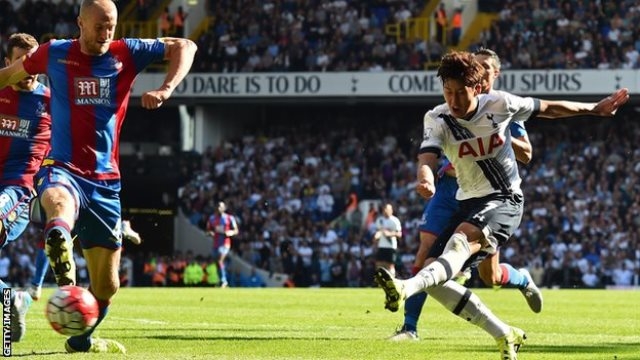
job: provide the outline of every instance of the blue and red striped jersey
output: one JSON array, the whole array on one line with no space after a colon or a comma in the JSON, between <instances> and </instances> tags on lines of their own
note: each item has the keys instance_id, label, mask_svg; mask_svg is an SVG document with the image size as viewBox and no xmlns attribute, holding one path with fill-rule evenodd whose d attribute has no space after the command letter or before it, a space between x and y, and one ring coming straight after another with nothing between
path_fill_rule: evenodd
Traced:
<instances>
[{"instance_id":1,"label":"blue and red striped jersey","mask_svg":"<svg viewBox=\"0 0 640 360\"><path fill-rule=\"evenodd\" d=\"M39 168L49 148L49 142L51 135L50 98L50 89L39 83L33 91L19 91L10 86L0 89L0 185L19 185L33 190L34 181L33 177Z\"/></svg>"},{"instance_id":2,"label":"blue and red striped jersey","mask_svg":"<svg viewBox=\"0 0 640 360\"><path fill-rule=\"evenodd\" d=\"M209 218L207 222L207 230L216 233L213 237L213 245L215 249L221 246L225 246L227 247L231 246L231 238L225 235L224 231L230 230L237 229L237 224L234 216L226 213L221 214L212 214Z\"/></svg>"},{"instance_id":3,"label":"blue and red striped jersey","mask_svg":"<svg viewBox=\"0 0 640 360\"><path fill-rule=\"evenodd\" d=\"M79 175L96 180L119 179L119 140L121 127L125 116L133 83L138 73L151 63L164 58L165 44L158 39L120 39L111 42L108 52L100 56L90 56L81 52L78 40L55 40L42 45L24 61L24 69L31 74L43 73L48 76L52 95L51 102L52 124L51 151L44 162L60 165Z\"/></svg>"}]
</instances>

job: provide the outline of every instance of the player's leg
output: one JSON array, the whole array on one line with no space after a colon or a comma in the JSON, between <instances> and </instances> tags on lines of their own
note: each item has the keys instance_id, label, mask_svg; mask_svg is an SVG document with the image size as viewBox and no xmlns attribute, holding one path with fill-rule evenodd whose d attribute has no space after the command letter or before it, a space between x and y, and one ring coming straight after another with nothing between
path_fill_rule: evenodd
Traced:
<instances>
[{"instance_id":1,"label":"player's leg","mask_svg":"<svg viewBox=\"0 0 640 360\"><path fill-rule=\"evenodd\" d=\"M225 261L228 254L230 250L230 248L226 246L221 246L217 249L216 254L218 264L218 268L220 276L220 285L223 289L228 286L228 282Z\"/></svg>"},{"instance_id":2,"label":"player's leg","mask_svg":"<svg viewBox=\"0 0 640 360\"><path fill-rule=\"evenodd\" d=\"M114 250L97 246L89 249L83 249L83 254L87 262L87 266L90 282L89 290L95 297L98 303L99 309L99 315L96 324L89 330L83 334L70 337L66 343L66 348L68 352L107 352L122 353L126 352L124 346L113 340L105 339L92 339L93 332L107 315L111 300L118 290L120 285L118 272L121 252L120 248Z\"/></svg>"},{"instance_id":3,"label":"player's leg","mask_svg":"<svg viewBox=\"0 0 640 360\"><path fill-rule=\"evenodd\" d=\"M35 262L35 272L31 280L30 285L27 290L33 299L37 301L41 297L42 291L42 287L47 271L49 267L49 262L48 258L46 254L45 247L44 238L41 238L38 242L37 246Z\"/></svg>"},{"instance_id":4,"label":"player's leg","mask_svg":"<svg viewBox=\"0 0 640 360\"><path fill-rule=\"evenodd\" d=\"M81 186L82 193L87 199L79 213L76 228L76 233L86 261L90 284L89 289L96 299L99 307L99 314L96 324L89 330L83 334L71 337L65 342L65 347L68 352L100 352L125 353L126 351L123 345L113 340L92 338L93 332L101 323L107 314L111 300L119 288L119 270L122 242L119 193L120 189L120 181L114 181L97 183L80 179L76 179Z\"/></svg>"},{"instance_id":5,"label":"player's leg","mask_svg":"<svg viewBox=\"0 0 640 360\"><path fill-rule=\"evenodd\" d=\"M75 263L73 257L73 239L70 233L74 226L80 202L78 192L80 187L68 172L51 166L41 168L37 175L38 192L40 205L44 211L46 218L44 224L45 249L57 282L59 286L72 284L76 283Z\"/></svg>"},{"instance_id":6,"label":"player's leg","mask_svg":"<svg viewBox=\"0 0 640 360\"><path fill-rule=\"evenodd\" d=\"M27 289L33 300L38 300L41 296L43 283L47 272L49 268L49 261L45 249L44 236L42 232L36 245L35 272ZM46 216L42 209L38 198L34 197L30 202L29 212L30 222L35 225L41 228L44 227L44 220Z\"/></svg>"},{"instance_id":7,"label":"player's leg","mask_svg":"<svg viewBox=\"0 0 640 360\"><path fill-rule=\"evenodd\" d=\"M466 220L459 224L454 233L449 239L441 256L423 269L415 276L407 280L397 280L383 269L379 269L376 273L376 279L386 293L388 309L396 312L401 303L408 297L449 280L460 271L467 260L482 249L484 252L493 253L499 245L507 241L513 232L519 225L523 210L522 196L517 194L503 195L496 194L485 198L468 200L460 203L461 209L461 214L467 214Z\"/></svg>"},{"instance_id":8,"label":"player's leg","mask_svg":"<svg viewBox=\"0 0 640 360\"><path fill-rule=\"evenodd\" d=\"M522 330L508 325L501 320L473 293L468 289L453 281L447 281L441 285L430 288L427 290L431 296L454 314L467 321L481 328L495 339L501 353L502 359L517 359L517 352L526 339L526 335Z\"/></svg>"},{"instance_id":9,"label":"player's leg","mask_svg":"<svg viewBox=\"0 0 640 360\"><path fill-rule=\"evenodd\" d=\"M3 248L19 238L26 229L29 223L29 202L32 195L28 189L16 186L8 186L0 189L0 248ZM26 331L26 315L32 301L32 299L28 292L20 290L12 290L10 296L10 316L11 342L19 342L24 338ZM0 279L0 290L10 287Z\"/></svg>"},{"instance_id":10,"label":"player's leg","mask_svg":"<svg viewBox=\"0 0 640 360\"><path fill-rule=\"evenodd\" d=\"M541 292L532 279L528 271L524 269L517 270L509 264L505 263L500 263L499 249L494 253L481 262L478 267L480 278L487 286L491 286L495 288L499 288L503 286L515 287L519 289L524 296L531 310L536 313L541 312L543 305L543 300Z\"/></svg>"},{"instance_id":11,"label":"player's leg","mask_svg":"<svg viewBox=\"0 0 640 360\"><path fill-rule=\"evenodd\" d=\"M399 331L388 339L396 341L407 340L419 340L417 326L422 310L427 298L427 292L421 292L408 298L405 303L404 312L404 320L403 325ZM435 241L436 237L434 233L424 231L420 231L420 242L412 270L412 275L416 275L426 264L428 254Z\"/></svg>"}]
</instances>

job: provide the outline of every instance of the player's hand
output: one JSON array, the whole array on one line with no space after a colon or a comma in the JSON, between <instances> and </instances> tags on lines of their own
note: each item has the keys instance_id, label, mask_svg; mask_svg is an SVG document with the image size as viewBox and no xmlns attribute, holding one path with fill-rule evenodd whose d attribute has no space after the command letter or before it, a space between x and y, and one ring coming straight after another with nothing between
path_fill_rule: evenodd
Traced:
<instances>
[{"instance_id":1,"label":"player's hand","mask_svg":"<svg viewBox=\"0 0 640 360\"><path fill-rule=\"evenodd\" d=\"M613 116L617 111L619 107L626 103L629 99L629 93L627 88L623 88L618 90L609 96L605 98L598 102L592 111L595 114L601 116Z\"/></svg>"},{"instance_id":2,"label":"player's hand","mask_svg":"<svg viewBox=\"0 0 640 360\"><path fill-rule=\"evenodd\" d=\"M426 181L419 181L416 186L416 189L419 195L428 200L432 198L435 193L435 185Z\"/></svg>"},{"instance_id":3,"label":"player's hand","mask_svg":"<svg viewBox=\"0 0 640 360\"><path fill-rule=\"evenodd\" d=\"M169 91L163 90L154 90L146 92L142 95L141 101L143 108L148 109L156 109L160 107L169 97L171 95Z\"/></svg>"}]
</instances>

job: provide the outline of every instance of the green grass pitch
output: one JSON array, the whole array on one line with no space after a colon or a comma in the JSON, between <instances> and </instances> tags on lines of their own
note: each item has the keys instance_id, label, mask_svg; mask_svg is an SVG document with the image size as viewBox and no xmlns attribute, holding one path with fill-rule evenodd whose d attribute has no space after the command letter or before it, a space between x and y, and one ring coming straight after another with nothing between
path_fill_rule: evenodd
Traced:
<instances>
[{"instance_id":1,"label":"green grass pitch","mask_svg":"<svg viewBox=\"0 0 640 360\"><path fill-rule=\"evenodd\" d=\"M106 319L96 332L99 337L118 339L127 347L129 359L392 359L495 360L500 358L494 340L480 329L454 316L435 301L428 300L419 327L421 341L394 343L385 340L402 322L402 314L383 310L383 292L379 289L302 289L124 288L118 293ZM493 311L510 324L523 328L528 333L528 339L518 355L520 360L623 360L640 359L640 291L586 290L543 290L546 306L541 314L531 313L518 290L475 289L477 293ZM44 317L45 302L52 290L46 289L42 300L35 302L28 314L26 339L13 345L13 356L31 359L80 359L121 358L112 354L65 354L63 344L65 338L52 330Z\"/></svg>"}]
</instances>

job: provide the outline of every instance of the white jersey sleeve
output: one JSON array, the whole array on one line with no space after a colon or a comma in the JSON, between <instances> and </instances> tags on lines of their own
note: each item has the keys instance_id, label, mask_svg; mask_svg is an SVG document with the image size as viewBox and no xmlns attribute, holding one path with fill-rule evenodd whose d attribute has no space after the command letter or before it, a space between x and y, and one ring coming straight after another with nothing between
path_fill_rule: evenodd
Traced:
<instances>
[{"instance_id":1,"label":"white jersey sleeve","mask_svg":"<svg viewBox=\"0 0 640 360\"><path fill-rule=\"evenodd\" d=\"M423 122L423 137L420 149L420 153L429 152L434 152L440 156L442 152L444 143L446 130L440 116L443 112L448 111L446 104L442 104L427 112L424 117Z\"/></svg>"}]
</instances>

